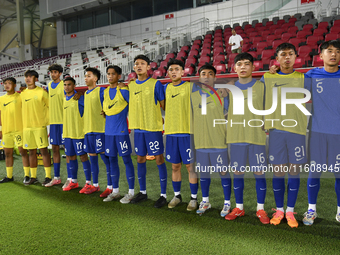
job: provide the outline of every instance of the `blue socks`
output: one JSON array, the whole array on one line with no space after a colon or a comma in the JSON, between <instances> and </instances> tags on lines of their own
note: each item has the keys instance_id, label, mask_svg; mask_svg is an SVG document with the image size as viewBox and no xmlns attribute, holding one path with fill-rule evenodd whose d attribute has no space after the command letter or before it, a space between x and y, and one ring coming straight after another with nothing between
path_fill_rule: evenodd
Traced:
<instances>
[{"instance_id":1,"label":"blue socks","mask_svg":"<svg viewBox=\"0 0 340 255\"><path fill-rule=\"evenodd\" d=\"M109 157L104 154L100 154L101 158L103 161L106 167L107 178L107 182L108 184L106 185L111 186L112 184L112 182L110 174L110 161ZM118 165L118 159L117 161L117 167Z\"/></svg>"},{"instance_id":2,"label":"blue socks","mask_svg":"<svg viewBox=\"0 0 340 255\"><path fill-rule=\"evenodd\" d=\"M231 181L230 174L229 172L225 175L220 175L221 179L222 189L223 187L224 199L226 200L230 200L231 194Z\"/></svg>"},{"instance_id":3,"label":"blue socks","mask_svg":"<svg viewBox=\"0 0 340 255\"><path fill-rule=\"evenodd\" d=\"M54 163L54 177L60 177L60 163Z\"/></svg>"},{"instance_id":4,"label":"blue socks","mask_svg":"<svg viewBox=\"0 0 340 255\"><path fill-rule=\"evenodd\" d=\"M180 192L181 188L181 181L176 181L178 182L172 181L172 185L173 185L174 192Z\"/></svg>"},{"instance_id":5,"label":"blue socks","mask_svg":"<svg viewBox=\"0 0 340 255\"><path fill-rule=\"evenodd\" d=\"M120 171L118 163L118 158L116 157L109 157L110 167L110 171L109 175L110 183L108 181L108 185L112 185L112 186L114 189L119 188L119 183Z\"/></svg>"},{"instance_id":6,"label":"blue socks","mask_svg":"<svg viewBox=\"0 0 340 255\"><path fill-rule=\"evenodd\" d=\"M273 178L272 184L274 193L274 196L277 208L283 208L284 203L285 185L285 181L284 176L282 177L278 177L274 175Z\"/></svg>"},{"instance_id":7,"label":"blue socks","mask_svg":"<svg viewBox=\"0 0 340 255\"><path fill-rule=\"evenodd\" d=\"M320 178L322 173L314 172L310 172L308 178L307 183L308 199L308 203L311 204L316 204L317 200L318 193L320 189Z\"/></svg>"},{"instance_id":8,"label":"blue socks","mask_svg":"<svg viewBox=\"0 0 340 255\"><path fill-rule=\"evenodd\" d=\"M146 162L142 163L137 163L137 172L138 178L140 189L140 191L146 191Z\"/></svg>"},{"instance_id":9,"label":"blue socks","mask_svg":"<svg viewBox=\"0 0 340 255\"><path fill-rule=\"evenodd\" d=\"M91 166L91 171L93 179L93 184L98 184L99 167L98 162L98 156L90 156Z\"/></svg>"},{"instance_id":10,"label":"blue socks","mask_svg":"<svg viewBox=\"0 0 340 255\"><path fill-rule=\"evenodd\" d=\"M68 179L71 179L72 178L72 174L70 168L70 163L65 164L67 165L67 173Z\"/></svg>"},{"instance_id":11,"label":"blue socks","mask_svg":"<svg viewBox=\"0 0 340 255\"><path fill-rule=\"evenodd\" d=\"M77 179L78 167L78 163L77 159L75 160L70 160L69 162L71 175L72 177L72 179Z\"/></svg>"},{"instance_id":12,"label":"blue socks","mask_svg":"<svg viewBox=\"0 0 340 255\"><path fill-rule=\"evenodd\" d=\"M236 203L237 204L243 204L243 199L244 181L244 174L240 175L234 175L234 192Z\"/></svg>"},{"instance_id":13,"label":"blue socks","mask_svg":"<svg viewBox=\"0 0 340 255\"><path fill-rule=\"evenodd\" d=\"M200 178L201 189L202 193L202 197L209 197L209 192L211 180L211 178Z\"/></svg>"},{"instance_id":14,"label":"blue socks","mask_svg":"<svg viewBox=\"0 0 340 255\"><path fill-rule=\"evenodd\" d=\"M266 195L266 183L265 174L259 175L255 175L254 173L254 175L256 182L257 201L257 203L262 204L264 204Z\"/></svg>"},{"instance_id":15,"label":"blue socks","mask_svg":"<svg viewBox=\"0 0 340 255\"><path fill-rule=\"evenodd\" d=\"M88 160L84 162L82 162L82 163L85 176L86 180L87 181L91 181L91 165L89 160Z\"/></svg>"},{"instance_id":16,"label":"blue socks","mask_svg":"<svg viewBox=\"0 0 340 255\"><path fill-rule=\"evenodd\" d=\"M295 204L297 199L300 183L300 178L299 174L297 175L292 175L288 174L287 193L287 206L290 207L295 207Z\"/></svg>"},{"instance_id":17,"label":"blue socks","mask_svg":"<svg viewBox=\"0 0 340 255\"><path fill-rule=\"evenodd\" d=\"M198 183L192 184L191 182L190 185L191 195L194 196L195 199L197 197L198 187Z\"/></svg>"},{"instance_id":18,"label":"blue socks","mask_svg":"<svg viewBox=\"0 0 340 255\"><path fill-rule=\"evenodd\" d=\"M335 190L337 197L337 205L340 206L340 178L339 174L336 174L335 177Z\"/></svg>"},{"instance_id":19,"label":"blue socks","mask_svg":"<svg viewBox=\"0 0 340 255\"><path fill-rule=\"evenodd\" d=\"M161 190L161 194L166 194L167 182L167 171L165 163L164 163L160 165L157 165L157 166L159 170L159 174Z\"/></svg>"},{"instance_id":20,"label":"blue socks","mask_svg":"<svg viewBox=\"0 0 340 255\"><path fill-rule=\"evenodd\" d=\"M132 162L131 157L130 155L126 155L128 156L123 156L122 158L126 168L126 176L129 188L130 189L134 189L135 180L135 176L134 167Z\"/></svg>"}]
</instances>

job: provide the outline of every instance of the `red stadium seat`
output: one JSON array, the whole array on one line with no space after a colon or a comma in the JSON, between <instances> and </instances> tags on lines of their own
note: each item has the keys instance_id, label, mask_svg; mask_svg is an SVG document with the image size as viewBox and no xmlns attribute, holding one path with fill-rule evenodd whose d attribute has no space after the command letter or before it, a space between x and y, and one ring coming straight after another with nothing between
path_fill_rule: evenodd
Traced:
<instances>
[{"instance_id":1,"label":"red stadium seat","mask_svg":"<svg viewBox=\"0 0 340 255\"><path fill-rule=\"evenodd\" d=\"M281 37L281 40L285 42L288 42L292 36L293 38L294 36L295 35L288 33L283 33Z\"/></svg>"},{"instance_id":2,"label":"red stadium seat","mask_svg":"<svg viewBox=\"0 0 340 255\"><path fill-rule=\"evenodd\" d=\"M270 26L274 25L273 21L267 21L266 26L266 27L270 27Z\"/></svg>"},{"instance_id":3,"label":"red stadium seat","mask_svg":"<svg viewBox=\"0 0 340 255\"><path fill-rule=\"evenodd\" d=\"M276 59L272 59L269 64L269 68L274 65L279 66L280 66L280 64Z\"/></svg>"},{"instance_id":4,"label":"red stadium seat","mask_svg":"<svg viewBox=\"0 0 340 255\"><path fill-rule=\"evenodd\" d=\"M200 45L196 44L194 44L191 48L191 50L200 50Z\"/></svg>"},{"instance_id":5,"label":"red stadium seat","mask_svg":"<svg viewBox=\"0 0 340 255\"><path fill-rule=\"evenodd\" d=\"M255 45L259 42L263 40L263 38L259 36L258 37L254 37L250 38L253 44L254 45Z\"/></svg>"},{"instance_id":6,"label":"red stadium seat","mask_svg":"<svg viewBox=\"0 0 340 255\"><path fill-rule=\"evenodd\" d=\"M331 34L327 34L325 37L325 41L336 40L338 39L338 34L334 34L330 33Z\"/></svg>"},{"instance_id":7,"label":"red stadium seat","mask_svg":"<svg viewBox=\"0 0 340 255\"><path fill-rule=\"evenodd\" d=\"M277 36L272 34L270 35L268 35L266 39L266 40L269 45L272 45L272 43L276 38L277 40Z\"/></svg>"},{"instance_id":8,"label":"red stadium seat","mask_svg":"<svg viewBox=\"0 0 340 255\"><path fill-rule=\"evenodd\" d=\"M229 55L228 62L228 66L231 66L234 62L235 57L239 54L237 53L233 53Z\"/></svg>"},{"instance_id":9,"label":"red stadium seat","mask_svg":"<svg viewBox=\"0 0 340 255\"><path fill-rule=\"evenodd\" d=\"M173 53L168 53L165 59L165 61L169 62L168 61L172 58L175 58L175 54Z\"/></svg>"},{"instance_id":10,"label":"red stadium seat","mask_svg":"<svg viewBox=\"0 0 340 255\"><path fill-rule=\"evenodd\" d=\"M317 35L313 35L308 37L306 42L308 46L309 44L312 48L316 46L317 48L317 42L321 40L323 40L323 36L322 35L316 36Z\"/></svg>"},{"instance_id":11,"label":"red stadium seat","mask_svg":"<svg viewBox=\"0 0 340 255\"><path fill-rule=\"evenodd\" d=\"M315 67L319 67L324 65L323 61L320 57L319 55L314 55L316 56L313 56L312 66Z\"/></svg>"},{"instance_id":12,"label":"red stadium seat","mask_svg":"<svg viewBox=\"0 0 340 255\"><path fill-rule=\"evenodd\" d=\"M282 40L274 40L272 43L273 50L274 49L275 49L281 44L285 42Z\"/></svg>"},{"instance_id":13,"label":"red stadium seat","mask_svg":"<svg viewBox=\"0 0 340 255\"><path fill-rule=\"evenodd\" d=\"M273 49L269 49L267 50L263 50L261 55L262 63L266 65L269 65L271 59L274 58L275 52Z\"/></svg>"},{"instance_id":14,"label":"red stadium seat","mask_svg":"<svg viewBox=\"0 0 340 255\"><path fill-rule=\"evenodd\" d=\"M268 46L267 42L259 42L256 44L257 54L260 55L263 50Z\"/></svg>"},{"instance_id":15,"label":"red stadium seat","mask_svg":"<svg viewBox=\"0 0 340 255\"><path fill-rule=\"evenodd\" d=\"M215 61L213 62L218 61L219 64L225 63L225 56L223 55L215 55L213 59Z\"/></svg>"},{"instance_id":16,"label":"red stadium seat","mask_svg":"<svg viewBox=\"0 0 340 255\"><path fill-rule=\"evenodd\" d=\"M184 72L184 77L189 76L193 76L195 73L195 69L191 66L187 67L185 67Z\"/></svg>"},{"instance_id":17,"label":"red stadium seat","mask_svg":"<svg viewBox=\"0 0 340 255\"><path fill-rule=\"evenodd\" d=\"M339 33L340 31L340 26L334 26L330 29L330 33Z\"/></svg>"},{"instance_id":18,"label":"red stadium seat","mask_svg":"<svg viewBox=\"0 0 340 255\"><path fill-rule=\"evenodd\" d=\"M186 59L187 55L187 53L185 52L180 52L177 54L177 58L175 59L179 58L183 60Z\"/></svg>"},{"instance_id":19,"label":"red stadium seat","mask_svg":"<svg viewBox=\"0 0 340 255\"><path fill-rule=\"evenodd\" d=\"M322 36L327 33L327 29L319 28L318 28L313 31L313 35L317 36L321 35Z\"/></svg>"},{"instance_id":20,"label":"red stadium seat","mask_svg":"<svg viewBox=\"0 0 340 255\"><path fill-rule=\"evenodd\" d=\"M202 45L202 41L198 39L194 41L193 44L193 45L197 44L198 45ZM189 47L187 46L184 46L181 48L185 47Z\"/></svg>"},{"instance_id":21,"label":"red stadium seat","mask_svg":"<svg viewBox=\"0 0 340 255\"><path fill-rule=\"evenodd\" d=\"M162 71L160 70L155 70L153 73L152 78L157 79L164 77Z\"/></svg>"},{"instance_id":22,"label":"red stadium seat","mask_svg":"<svg viewBox=\"0 0 340 255\"><path fill-rule=\"evenodd\" d=\"M151 62L150 65L151 69L154 70L158 68L157 63L155 62Z\"/></svg>"},{"instance_id":23,"label":"red stadium seat","mask_svg":"<svg viewBox=\"0 0 340 255\"><path fill-rule=\"evenodd\" d=\"M298 48L298 56L304 58L306 62L311 60L310 54L312 51L312 47L309 45L303 45Z\"/></svg>"},{"instance_id":24,"label":"red stadium seat","mask_svg":"<svg viewBox=\"0 0 340 255\"><path fill-rule=\"evenodd\" d=\"M199 62L201 64L209 64L211 60L209 56L201 56Z\"/></svg>"},{"instance_id":25,"label":"red stadium seat","mask_svg":"<svg viewBox=\"0 0 340 255\"><path fill-rule=\"evenodd\" d=\"M295 34L296 34L298 30L299 30L297 26L293 26L288 28L288 33Z\"/></svg>"},{"instance_id":26,"label":"red stadium seat","mask_svg":"<svg viewBox=\"0 0 340 255\"><path fill-rule=\"evenodd\" d=\"M132 79L136 79L137 78L137 74L134 72L130 72L132 73L128 74L128 77L126 81L128 81Z\"/></svg>"},{"instance_id":27,"label":"red stadium seat","mask_svg":"<svg viewBox=\"0 0 340 255\"><path fill-rule=\"evenodd\" d=\"M307 31L308 29L308 31L312 30L314 26L312 25L314 24L305 24L303 27L303 31Z\"/></svg>"},{"instance_id":28,"label":"red stadium seat","mask_svg":"<svg viewBox=\"0 0 340 255\"><path fill-rule=\"evenodd\" d=\"M333 27L338 26L340 26L340 20L334 20L333 25Z\"/></svg>"},{"instance_id":29,"label":"red stadium seat","mask_svg":"<svg viewBox=\"0 0 340 255\"><path fill-rule=\"evenodd\" d=\"M308 32L303 30L299 31L298 30L296 37L296 38L305 39L308 34Z\"/></svg>"},{"instance_id":30,"label":"red stadium seat","mask_svg":"<svg viewBox=\"0 0 340 255\"><path fill-rule=\"evenodd\" d=\"M263 24L261 23L256 23L255 26L255 28L263 27Z\"/></svg>"},{"instance_id":31,"label":"red stadium seat","mask_svg":"<svg viewBox=\"0 0 340 255\"><path fill-rule=\"evenodd\" d=\"M259 35L259 33L257 32L250 32L252 33L248 33L249 38L252 37L260 36Z\"/></svg>"},{"instance_id":32,"label":"red stadium seat","mask_svg":"<svg viewBox=\"0 0 340 255\"><path fill-rule=\"evenodd\" d=\"M329 25L329 23L327 22L321 22L318 24L318 28L326 28L327 29Z\"/></svg>"},{"instance_id":33,"label":"red stadium seat","mask_svg":"<svg viewBox=\"0 0 340 255\"><path fill-rule=\"evenodd\" d=\"M189 53L189 57L192 56L198 56L199 55L199 51L197 50L191 50Z\"/></svg>"},{"instance_id":34,"label":"red stadium seat","mask_svg":"<svg viewBox=\"0 0 340 255\"><path fill-rule=\"evenodd\" d=\"M276 36L280 36L286 31L280 28L279 28L275 30L274 33Z\"/></svg>"},{"instance_id":35,"label":"red stadium seat","mask_svg":"<svg viewBox=\"0 0 340 255\"><path fill-rule=\"evenodd\" d=\"M273 34L275 31L275 30L280 28L280 26L278 25L273 25L269 27L269 29Z\"/></svg>"},{"instance_id":36,"label":"red stadium seat","mask_svg":"<svg viewBox=\"0 0 340 255\"><path fill-rule=\"evenodd\" d=\"M233 62L230 66L229 71L231 73L236 73L234 69L234 65L235 66ZM228 66L229 68L229 65Z\"/></svg>"},{"instance_id":37,"label":"red stadium seat","mask_svg":"<svg viewBox=\"0 0 340 255\"><path fill-rule=\"evenodd\" d=\"M188 57L188 58L185 63L185 67L191 66L194 67L197 62L197 59L193 57Z\"/></svg>"},{"instance_id":38,"label":"red stadium seat","mask_svg":"<svg viewBox=\"0 0 340 255\"><path fill-rule=\"evenodd\" d=\"M285 20L282 19L277 21L277 25L281 26L286 23Z\"/></svg>"},{"instance_id":39,"label":"red stadium seat","mask_svg":"<svg viewBox=\"0 0 340 255\"><path fill-rule=\"evenodd\" d=\"M252 45L248 43L243 43L242 50L242 52L248 52Z\"/></svg>"},{"instance_id":40,"label":"red stadium seat","mask_svg":"<svg viewBox=\"0 0 340 255\"><path fill-rule=\"evenodd\" d=\"M272 33L268 30L264 30L266 31L262 31L261 34L262 37L265 38Z\"/></svg>"},{"instance_id":41,"label":"red stadium seat","mask_svg":"<svg viewBox=\"0 0 340 255\"><path fill-rule=\"evenodd\" d=\"M302 41L302 39L296 38L295 38L291 38L288 42L294 45L297 50L299 46L299 42L300 44Z\"/></svg>"},{"instance_id":42,"label":"red stadium seat","mask_svg":"<svg viewBox=\"0 0 340 255\"><path fill-rule=\"evenodd\" d=\"M289 23L294 23L294 25L297 20L295 17L291 17L288 22Z\"/></svg>"},{"instance_id":43,"label":"red stadium seat","mask_svg":"<svg viewBox=\"0 0 340 255\"><path fill-rule=\"evenodd\" d=\"M254 71L262 71L263 69L263 61L255 60L253 64L255 68Z\"/></svg>"},{"instance_id":44,"label":"red stadium seat","mask_svg":"<svg viewBox=\"0 0 340 255\"><path fill-rule=\"evenodd\" d=\"M225 64L219 64L214 66L217 72L217 74L223 74L227 73L226 67Z\"/></svg>"},{"instance_id":45,"label":"red stadium seat","mask_svg":"<svg viewBox=\"0 0 340 255\"><path fill-rule=\"evenodd\" d=\"M293 67L296 68L302 68L305 64L305 60L301 57L296 57L295 62Z\"/></svg>"},{"instance_id":46,"label":"red stadium seat","mask_svg":"<svg viewBox=\"0 0 340 255\"><path fill-rule=\"evenodd\" d=\"M166 69L168 61L166 60L165 60L161 62L158 71L160 68L165 69Z\"/></svg>"},{"instance_id":47,"label":"red stadium seat","mask_svg":"<svg viewBox=\"0 0 340 255\"><path fill-rule=\"evenodd\" d=\"M251 51L249 52L248 53L253 56L254 60L256 60L257 59L259 54L256 53L258 52Z\"/></svg>"}]
</instances>

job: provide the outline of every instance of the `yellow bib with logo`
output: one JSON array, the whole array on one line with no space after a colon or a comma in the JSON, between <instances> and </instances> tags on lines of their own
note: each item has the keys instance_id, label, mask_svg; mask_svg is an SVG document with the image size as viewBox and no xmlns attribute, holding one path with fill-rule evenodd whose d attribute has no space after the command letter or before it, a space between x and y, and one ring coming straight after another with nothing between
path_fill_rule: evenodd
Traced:
<instances>
[{"instance_id":1,"label":"yellow bib with logo","mask_svg":"<svg viewBox=\"0 0 340 255\"><path fill-rule=\"evenodd\" d=\"M193 112L193 129L195 148L198 149L209 149L213 148L218 149L226 149L227 147L226 139L227 131L225 124L218 124L214 126L214 120L225 120L224 111L224 101L222 97L222 106L220 103L216 95L213 94L215 101L210 97L212 96L207 97L207 114L202 116L202 106L201 104L202 98L199 91L195 91L191 96Z\"/></svg>"},{"instance_id":2,"label":"yellow bib with logo","mask_svg":"<svg viewBox=\"0 0 340 255\"><path fill-rule=\"evenodd\" d=\"M101 115L102 107L100 99L100 87L97 87L94 89L89 93L87 95L86 91L84 95L85 96L84 105L84 130L85 134L93 132L98 133L104 133L105 131L105 118Z\"/></svg>"},{"instance_id":3,"label":"yellow bib with logo","mask_svg":"<svg viewBox=\"0 0 340 255\"><path fill-rule=\"evenodd\" d=\"M5 134L13 132L22 132L23 130L22 115L22 102L21 97L19 93L15 92L14 94L10 95L6 94L0 97L0 105L1 117L2 129L2 133Z\"/></svg>"},{"instance_id":4,"label":"yellow bib with logo","mask_svg":"<svg viewBox=\"0 0 340 255\"><path fill-rule=\"evenodd\" d=\"M155 87L157 80L152 78L151 78L142 84L138 84L134 81L130 82L129 85L130 96L129 101L129 129L137 129L155 132L164 130L163 129L162 117L161 113L160 104L157 100L157 104L155 104Z\"/></svg>"},{"instance_id":5,"label":"yellow bib with logo","mask_svg":"<svg viewBox=\"0 0 340 255\"><path fill-rule=\"evenodd\" d=\"M48 86L49 98L49 118L50 124L62 124L63 122L63 109L64 89L64 85L63 81L60 81L56 88L53 89L51 86L52 82L49 82Z\"/></svg>"},{"instance_id":6,"label":"yellow bib with logo","mask_svg":"<svg viewBox=\"0 0 340 255\"><path fill-rule=\"evenodd\" d=\"M78 101L72 98L68 100L67 101L65 96L64 100L63 115L63 138L79 139L83 139L84 137L84 122L83 117L81 117L79 110Z\"/></svg>"},{"instance_id":7,"label":"yellow bib with logo","mask_svg":"<svg viewBox=\"0 0 340 255\"><path fill-rule=\"evenodd\" d=\"M307 123L307 116L299 109L298 109L296 105L290 104L286 104L286 115L281 115L281 91L282 87L304 88L304 74L294 71L293 73L286 75L275 74L265 73L264 76L266 89L265 100L265 110L270 109L273 103L273 88L277 88L278 94L277 103L277 107L275 111L271 114L265 116L265 129L276 129L298 134L306 135ZM304 94L300 93L287 93L286 95L287 99L299 99L304 98ZM290 127L284 127L286 126L292 126Z\"/></svg>"},{"instance_id":8,"label":"yellow bib with logo","mask_svg":"<svg viewBox=\"0 0 340 255\"><path fill-rule=\"evenodd\" d=\"M227 143L247 143L259 145L266 145L266 135L261 126L262 122L258 120L263 120L263 116L256 115L251 112L248 107L248 101L247 96L248 90L242 90L244 97L244 115L234 115L233 113L234 109L233 104L233 97L232 93L229 93L229 108L228 113L227 136ZM254 108L258 110L263 110L264 90L264 85L261 81L256 81L252 88L252 100Z\"/></svg>"},{"instance_id":9,"label":"yellow bib with logo","mask_svg":"<svg viewBox=\"0 0 340 255\"><path fill-rule=\"evenodd\" d=\"M128 90L128 87L124 87L122 88L118 86L117 86L116 90L116 94L114 98L111 101L109 91L110 91L110 87L107 87L104 92L104 96L103 109L106 115L110 116L118 114L125 109L125 108L128 104L125 100L121 93L121 90Z\"/></svg>"},{"instance_id":10,"label":"yellow bib with logo","mask_svg":"<svg viewBox=\"0 0 340 255\"><path fill-rule=\"evenodd\" d=\"M192 86L190 82L185 82L179 86L175 86L171 83L167 85L166 92L166 101L165 122L164 127L165 133L163 134L180 134L178 133L189 134L190 132L190 120L191 106L190 97Z\"/></svg>"}]
</instances>

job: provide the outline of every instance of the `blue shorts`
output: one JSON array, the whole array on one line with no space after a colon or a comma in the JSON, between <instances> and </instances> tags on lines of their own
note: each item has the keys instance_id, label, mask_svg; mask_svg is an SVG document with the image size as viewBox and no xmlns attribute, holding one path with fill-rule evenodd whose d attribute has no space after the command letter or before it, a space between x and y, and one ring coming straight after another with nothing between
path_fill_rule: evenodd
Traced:
<instances>
[{"instance_id":1,"label":"blue shorts","mask_svg":"<svg viewBox=\"0 0 340 255\"><path fill-rule=\"evenodd\" d=\"M129 135L105 135L105 155L113 157L116 157L118 152L119 156L123 156L130 155L132 152L131 144L130 140Z\"/></svg>"},{"instance_id":2,"label":"blue shorts","mask_svg":"<svg viewBox=\"0 0 340 255\"><path fill-rule=\"evenodd\" d=\"M140 156L153 155L159 155L164 153L163 137L162 132L158 131L160 132L135 132L134 135L135 150L136 154Z\"/></svg>"},{"instance_id":3,"label":"blue shorts","mask_svg":"<svg viewBox=\"0 0 340 255\"><path fill-rule=\"evenodd\" d=\"M101 153L105 151L105 134L103 133L92 133L90 134L85 134L84 141L84 151L87 153L93 153L97 154Z\"/></svg>"},{"instance_id":4,"label":"blue shorts","mask_svg":"<svg viewBox=\"0 0 340 255\"><path fill-rule=\"evenodd\" d=\"M77 139L65 138L64 141L65 150L65 154L68 156L72 156L76 155L79 156L85 154L87 154L86 153L83 148L84 143L84 139Z\"/></svg>"},{"instance_id":5,"label":"blue shorts","mask_svg":"<svg viewBox=\"0 0 340 255\"><path fill-rule=\"evenodd\" d=\"M309 170L312 172L316 171L317 172L324 172L328 170L332 172L339 173L340 163L340 135L328 134L315 132L311 132L310 135L309 149L310 151L310 163Z\"/></svg>"},{"instance_id":6,"label":"blue shorts","mask_svg":"<svg viewBox=\"0 0 340 255\"><path fill-rule=\"evenodd\" d=\"M192 160L192 151L190 145L190 135L179 137L168 135L166 137L166 160L171 163L177 164L183 162L183 164L190 164Z\"/></svg>"},{"instance_id":7,"label":"blue shorts","mask_svg":"<svg viewBox=\"0 0 340 255\"><path fill-rule=\"evenodd\" d=\"M307 162L306 149L306 136L289 132L284 132L273 130L271 130L269 134L269 163L276 165L289 163L296 164L303 164Z\"/></svg>"},{"instance_id":8,"label":"blue shorts","mask_svg":"<svg viewBox=\"0 0 340 255\"><path fill-rule=\"evenodd\" d=\"M55 145L60 145L64 144L64 140L62 136L63 132L63 125L61 124L51 124L50 127L50 135L49 140L50 138L50 144Z\"/></svg>"},{"instance_id":9,"label":"blue shorts","mask_svg":"<svg viewBox=\"0 0 340 255\"><path fill-rule=\"evenodd\" d=\"M202 152L202 150L196 150L196 161L195 172L200 173L202 179L203 178L209 178L210 174L214 172L227 172L229 163L228 156L228 150L226 149L221 149L221 150L214 152Z\"/></svg>"},{"instance_id":10,"label":"blue shorts","mask_svg":"<svg viewBox=\"0 0 340 255\"><path fill-rule=\"evenodd\" d=\"M260 145L250 144L246 145L230 144L230 159L231 165L233 168L233 170L243 172L246 170L247 166L247 160L248 160L251 172L256 172L261 171L263 170L263 166L267 166L267 162L266 149L265 145Z\"/></svg>"}]
</instances>

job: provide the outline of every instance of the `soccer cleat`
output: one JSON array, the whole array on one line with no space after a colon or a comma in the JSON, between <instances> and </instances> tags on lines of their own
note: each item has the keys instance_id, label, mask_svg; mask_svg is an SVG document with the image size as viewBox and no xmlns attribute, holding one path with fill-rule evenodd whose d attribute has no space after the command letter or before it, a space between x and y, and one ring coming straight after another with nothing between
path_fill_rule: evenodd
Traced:
<instances>
[{"instance_id":1,"label":"soccer cleat","mask_svg":"<svg viewBox=\"0 0 340 255\"><path fill-rule=\"evenodd\" d=\"M59 178L53 178L53 180L46 184L45 187L50 187L56 185L61 184L61 179Z\"/></svg>"},{"instance_id":2,"label":"soccer cleat","mask_svg":"<svg viewBox=\"0 0 340 255\"><path fill-rule=\"evenodd\" d=\"M177 206L178 204L182 202L182 198L180 193L179 195L175 196L174 197L169 203L168 206L168 208L173 208Z\"/></svg>"},{"instance_id":3,"label":"soccer cleat","mask_svg":"<svg viewBox=\"0 0 340 255\"><path fill-rule=\"evenodd\" d=\"M105 198L109 196L112 192L112 189L106 188L104 192L102 193L101 193L100 197ZM113 200L108 200L111 201Z\"/></svg>"},{"instance_id":4,"label":"soccer cleat","mask_svg":"<svg viewBox=\"0 0 340 255\"><path fill-rule=\"evenodd\" d=\"M103 199L104 202L108 202L118 198L121 196L119 192L112 192L111 194L107 195L107 197Z\"/></svg>"},{"instance_id":5,"label":"soccer cleat","mask_svg":"<svg viewBox=\"0 0 340 255\"><path fill-rule=\"evenodd\" d=\"M299 227L298 226L298 223L295 218L294 215L294 214L298 214L295 212L286 212L286 217L288 225L292 228L296 227L295 228Z\"/></svg>"},{"instance_id":6,"label":"soccer cleat","mask_svg":"<svg viewBox=\"0 0 340 255\"><path fill-rule=\"evenodd\" d=\"M234 220L238 217L244 216L245 212L245 211L238 208L235 208L231 211L232 212L225 216L226 221L227 220Z\"/></svg>"},{"instance_id":7,"label":"soccer cleat","mask_svg":"<svg viewBox=\"0 0 340 255\"><path fill-rule=\"evenodd\" d=\"M71 182L71 180L67 179L63 186L62 187L63 189L67 187Z\"/></svg>"},{"instance_id":8,"label":"soccer cleat","mask_svg":"<svg viewBox=\"0 0 340 255\"><path fill-rule=\"evenodd\" d=\"M207 210L211 208L211 204L209 202L201 201L200 206L199 204L199 209L195 212L200 215L201 215Z\"/></svg>"},{"instance_id":9,"label":"soccer cleat","mask_svg":"<svg viewBox=\"0 0 340 255\"><path fill-rule=\"evenodd\" d=\"M95 192L100 191L100 187L98 186L96 187L92 185L83 193L86 194L91 194Z\"/></svg>"},{"instance_id":10,"label":"soccer cleat","mask_svg":"<svg viewBox=\"0 0 340 255\"><path fill-rule=\"evenodd\" d=\"M256 213L256 215L260 220L262 224L269 224L270 222L270 221L269 217L268 217L266 212L263 210L258 210Z\"/></svg>"},{"instance_id":11,"label":"soccer cleat","mask_svg":"<svg viewBox=\"0 0 340 255\"><path fill-rule=\"evenodd\" d=\"M230 204L226 203L225 203L221 212L220 213L221 217L224 217L230 213L230 206L231 208Z\"/></svg>"},{"instance_id":12,"label":"soccer cleat","mask_svg":"<svg viewBox=\"0 0 340 255\"><path fill-rule=\"evenodd\" d=\"M14 178L13 177L11 178L6 177L4 178L1 180L0 179L0 183L5 183L14 181Z\"/></svg>"},{"instance_id":13,"label":"soccer cleat","mask_svg":"<svg viewBox=\"0 0 340 255\"><path fill-rule=\"evenodd\" d=\"M167 202L165 197L164 196L160 196L160 198L155 202L154 207L156 208L160 208L164 206L164 204L165 206Z\"/></svg>"},{"instance_id":14,"label":"soccer cleat","mask_svg":"<svg viewBox=\"0 0 340 255\"><path fill-rule=\"evenodd\" d=\"M78 192L81 193L81 194L86 192L87 190L91 188L91 184L86 183L84 187Z\"/></svg>"},{"instance_id":15,"label":"soccer cleat","mask_svg":"<svg viewBox=\"0 0 340 255\"><path fill-rule=\"evenodd\" d=\"M30 185L38 183L38 182L37 178L30 178L29 182L28 182L24 185L27 185L25 186Z\"/></svg>"},{"instance_id":16,"label":"soccer cleat","mask_svg":"<svg viewBox=\"0 0 340 255\"><path fill-rule=\"evenodd\" d=\"M130 203L133 197L133 195L132 195L128 193L129 194L126 194L121 200L120 198L120 203L125 204L126 204Z\"/></svg>"},{"instance_id":17,"label":"soccer cleat","mask_svg":"<svg viewBox=\"0 0 340 255\"><path fill-rule=\"evenodd\" d=\"M191 197L191 199L187 207L187 211L192 211L196 210L198 206L197 199Z\"/></svg>"},{"instance_id":18,"label":"soccer cleat","mask_svg":"<svg viewBox=\"0 0 340 255\"><path fill-rule=\"evenodd\" d=\"M138 194L134 196L134 197L130 202L130 203L135 204L141 202L145 200L147 200L147 194L142 194L140 191Z\"/></svg>"},{"instance_id":19,"label":"soccer cleat","mask_svg":"<svg viewBox=\"0 0 340 255\"><path fill-rule=\"evenodd\" d=\"M79 187L79 184L77 183L70 182L68 186L64 188L63 187L63 191L69 191L73 189L75 189Z\"/></svg>"},{"instance_id":20,"label":"soccer cleat","mask_svg":"<svg viewBox=\"0 0 340 255\"><path fill-rule=\"evenodd\" d=\"M52 179L48 177L47 176L42 184L42 186L44 186L48 184L52 181Z\"/></svg>"},{"instance_id":21,"label":"soccer cleat","mask_svg":"<svg viewBox=\"0 0 340 255\"><path fill-rule=\"evenodd\" d=\"M340 221L340 213L338 213L335 218L339 223Z\"/></svg>"},{"instance_id":22,"label":"soccer cleat","mask_svg":"<svg viewBox=\"0 0 340 255\"><path fill-rule=\"evenodd\" d=\"M284 212L280 211L281 210L272 209L272 210L276 211L273 215L271 221L270 219L270 224L276 225L280 224L281 220L284 218Z\"/></svg>"},{"instance_id":23,"label":"soccer cleat","mask_svg":"<svg viewBox=\"0 0 340 255\"><path fill-rule=\"evenodd\" d=\"M29 176L25 176L23 182L25 184L26 184L30 181L30 177Z\"/></svg>"},{"instance_id":24,"label":"soccer cleat","mask_svg":"<svg viewBox=\"0 0 340 255\"><path fill-rule=\"evenodd\" d=\"M317 218L317 212L312 209L310 209L306 212L305 212L303 216L304 216L303 221L304 225L305 225L309 226L313 224L315 219Z\"/></svg>"}]
</instances>

